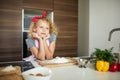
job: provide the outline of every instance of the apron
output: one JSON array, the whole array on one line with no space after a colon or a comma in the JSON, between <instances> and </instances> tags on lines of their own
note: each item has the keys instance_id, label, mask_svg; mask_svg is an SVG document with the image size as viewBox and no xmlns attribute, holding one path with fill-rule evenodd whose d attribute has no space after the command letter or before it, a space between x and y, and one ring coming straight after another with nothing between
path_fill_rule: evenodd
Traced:
<instances>
[{"instance_id":1,"label":"apron","mask_svg":"<svg viewBox=\"0 0 120 80\"><path fill-rule=\"evenodd\" d=\"M33 40L35 41L35 45L38 49L39 48L39 44L38 40ZM46 40L47 45L49 46L50 44L49 45L49 40Z\"/></svg>"},{"instance_id":2,"label":"apron","mask_svg":"<svg viewBox=\"0 0 120 80\"><path fill-rule=\"evenodd\" d=\"M36 59L34 55L30 55L32 56L29 56L29 60L31 61L35 61ZM39 48L39 44L38 40L33 40L35 41L35 45L38 49ZM49 47L49 40L46 40L46 41Z\"/></svg>"}]
</instances>

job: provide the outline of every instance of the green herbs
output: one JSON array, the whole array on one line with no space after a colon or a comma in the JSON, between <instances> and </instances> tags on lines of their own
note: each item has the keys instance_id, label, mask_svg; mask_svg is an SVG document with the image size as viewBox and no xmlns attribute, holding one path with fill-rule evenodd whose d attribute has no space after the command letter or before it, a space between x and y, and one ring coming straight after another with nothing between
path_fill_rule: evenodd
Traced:
<instances>
[{"instance_id":1,"label":"green herbs","mask_svg":"<svg viewBox=\"0 0 120 80\"><path fill-rule=\"evenodd\" d=\"M115 62L115 57L112 53L112 49L114 48L109 49L111 50L105 49L103 50L96 48L95 52L92 52L94 53L90 56L95 58L93 59L96 61L101 60L109 62L111 65L114 60Z\"/></svg>"}]
</instances>

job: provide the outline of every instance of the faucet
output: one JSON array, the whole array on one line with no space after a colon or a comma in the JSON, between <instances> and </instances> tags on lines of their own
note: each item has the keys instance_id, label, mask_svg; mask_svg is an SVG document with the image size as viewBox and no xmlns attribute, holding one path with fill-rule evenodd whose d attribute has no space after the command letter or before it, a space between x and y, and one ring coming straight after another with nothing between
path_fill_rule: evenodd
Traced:
<instances>
[{"instance_id":1,"label":"faucet","mask_svg":"<svg viewBox=\"0 0 120 80\"><path fill-rule=\"evenodd\" d=\"M115 28L111 30L109 34L108 41L112 40L111 39L111 36L113 32L118 31L120 31L120 28Z\"/></svg>"},{"instance_id":2,"label":"faucet","mask_svg":"<svg viewBox=\"0 0 120 80\"><path fill-rule=\"evenodd\" d=\"M113 32L118 31L120 31L120 28L115 28L111 30L109 34L108 41L112 40L111 39L111 36ZM118 58L118 63L120 63L120 54L118 53L114 53L116 58ZM119 44L119 52L120 50L120 42Z\"/></svg>"}]
</instances>

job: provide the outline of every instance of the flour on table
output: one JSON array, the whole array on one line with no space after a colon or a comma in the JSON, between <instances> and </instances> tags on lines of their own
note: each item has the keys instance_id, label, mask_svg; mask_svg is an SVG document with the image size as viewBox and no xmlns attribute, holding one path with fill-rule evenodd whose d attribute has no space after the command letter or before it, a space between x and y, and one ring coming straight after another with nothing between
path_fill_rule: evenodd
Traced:
<instances>
[{"instance_id":1,"label":"flour on table","mask_svg":"<svg viewBox=\"0 0 120 80\"><path fill-rule=\"evenodd\" d=\"M52 63L50 64L55 63L67 63L71 61L71 60L68 59L63 57L58 57L54 58L50 60L40 61L43 63L48 64Z\"/></svg>"},{"instance_id":2,"label":"flour on table","mask_svg":"<svg viewBox=\"0 0 120 80\"><path fill-rule=\"evenodd\" d=\"M8 72L9 72L13 70L16 70L16 68L15 68L11 65L6 67L1 71Z\"/></svg>"}]
</instances>

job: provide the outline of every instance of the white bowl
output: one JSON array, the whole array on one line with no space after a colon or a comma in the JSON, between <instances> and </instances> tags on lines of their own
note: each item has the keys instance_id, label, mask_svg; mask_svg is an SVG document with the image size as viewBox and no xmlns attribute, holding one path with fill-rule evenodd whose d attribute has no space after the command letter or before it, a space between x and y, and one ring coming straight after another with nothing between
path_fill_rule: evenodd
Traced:
<instances>
[{"instance_id":1,"label":"white bowl","mask_svg":"<svg viewBox=\"0 0 120 80\"><path fill-rule=\"evenodd\" d=\"M34 68L26 71L22 73L24 79L27 80L50 80L51 74L52 76L52 72L49 68L41 67L36 67L38 68ZM44 76L36 76L36 74L42 74Z\"/></svg>"}]
</instances>

